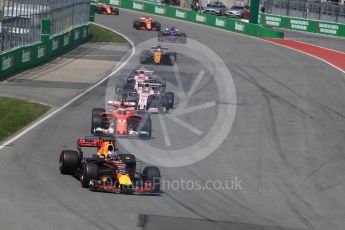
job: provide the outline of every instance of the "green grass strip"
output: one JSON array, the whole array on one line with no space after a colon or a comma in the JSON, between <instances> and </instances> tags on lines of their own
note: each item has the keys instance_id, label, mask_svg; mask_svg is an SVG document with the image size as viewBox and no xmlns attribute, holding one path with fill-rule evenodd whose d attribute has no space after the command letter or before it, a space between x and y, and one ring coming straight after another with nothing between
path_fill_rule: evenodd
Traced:
<instances>
[{"instance_id":1,"label":"green grass strip","mask_svg":"<svg viewBox=\"0 0 345 230\"><path fill-rule=\"evenodd\" d=\"M0 97L0 142L27 125L32 122L45 113L49 110L49 107L47 106L32 102L13 98L4 97Z\"/></svg>"},{"instance_id":2,"label":"green grass strip","mask_svg":"<svg viewBox=\"0 0 345 230\"><path fill-rule=\"evenodd\" d=\"M90 24L90 42L104 42L123 43L127 43L127 40L123 37L120 35L102 27L98 26L94 24Z\"/></svg>"}]
</instances>

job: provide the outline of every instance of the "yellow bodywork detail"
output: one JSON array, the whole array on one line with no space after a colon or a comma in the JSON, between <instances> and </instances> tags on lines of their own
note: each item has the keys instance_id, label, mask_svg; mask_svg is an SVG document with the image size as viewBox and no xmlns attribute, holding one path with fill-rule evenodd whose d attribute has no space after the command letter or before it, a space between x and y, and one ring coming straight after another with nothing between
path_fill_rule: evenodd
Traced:
<instances>
[{"instance_id":1,"label":"yellow bodywork detail","mask_svg":"<svg viewBox=\"0 0 345 230\"><path fill-rule=\"evenodd\" d=\"M121 185L132 185L132 181L131 180L127 174L123 175L122 175L118 178L120 186Z\"/></svg>"},{"instance_id":2,"label":"yellow bodywork detail","mask_svg":"<svg viewBox=\"0 0 345 230\"><path fill-rule=\"evenodd\" d=\"M162 54L161 52L154 52L154 61L156 64L160 63Z\"/></svg>"}]
</instances>

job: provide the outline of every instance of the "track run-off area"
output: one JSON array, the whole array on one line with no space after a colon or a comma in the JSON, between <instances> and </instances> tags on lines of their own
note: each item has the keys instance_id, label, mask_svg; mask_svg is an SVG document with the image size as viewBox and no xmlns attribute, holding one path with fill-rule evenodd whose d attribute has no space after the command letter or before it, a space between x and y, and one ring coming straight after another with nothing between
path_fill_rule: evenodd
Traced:
<instances>
[{"instance_id":1,"label":"track run-off area","mask_svg":"<svg viewBox=\"0 0 345 230\"><path fill-rule=\"evenodd\" d=\"M188 45L166 45L178 54L176 66L147 66L166 80L168 89L176 93L176 108L170 114L152 115L153 127L152 141L119 139L120 150L134 152L143 162L160 165L163 181L161 194L157 196L118 195L105 193L97 193L81 188L79 181L70 176L60 175L58 167L59 153L64 149L75 149L77 138L90 134L91 108L105 107L105 103L111 96L117 79L126 76L126 72L138 66L135 55L122 70L41 123L19 138L1 149L0 160L0 226L5 229L188 229L258 229L271 230L282 229L343 230L345 223L344 143L345 135L345 88L344 73L324 62L304 54L259 39L156 16L152 16L163 26L174 26L188 35ZM131 25L141 14L121 9L119 16L96 16L96 22L124 34L134 43L137 51L156 41L157 32L137 31Z\"/></svg>"}]
</instances>

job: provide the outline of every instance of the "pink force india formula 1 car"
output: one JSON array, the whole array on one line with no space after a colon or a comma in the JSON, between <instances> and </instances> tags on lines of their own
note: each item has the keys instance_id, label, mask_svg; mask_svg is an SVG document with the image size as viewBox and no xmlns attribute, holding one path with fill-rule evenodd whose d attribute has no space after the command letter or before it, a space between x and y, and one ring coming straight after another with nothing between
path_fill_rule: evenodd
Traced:
<instances>
[{"instance_id":1,"label":"pink force india formula 1 car","mask_svg":"<svg viewBox=\"0 0 345 230\"><path fill-rule=\"evenodd\" d=\"M166 84L157 76L153 76L154 71L150 71L142 68L134 71L134 76L130 76L127 80L123 88L118 89L117 92L121 99L127 102L131 102L136 104L136 109L140 111L146 111L152 113L158 113L166 111L167 112L174 107L174 93L170 92L166 92Z\"/></svg>"}]
</instances>

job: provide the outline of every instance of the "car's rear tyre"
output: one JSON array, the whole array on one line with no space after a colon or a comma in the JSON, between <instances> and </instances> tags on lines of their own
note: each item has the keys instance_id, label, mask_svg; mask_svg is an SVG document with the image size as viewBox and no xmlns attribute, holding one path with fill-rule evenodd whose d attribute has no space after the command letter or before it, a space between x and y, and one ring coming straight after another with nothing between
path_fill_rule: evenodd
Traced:
<instances>
[{"instance_id":1,"label":"car's rear tyre","mask_svg":"<svg viewBox=\"0 0 345 230\"><path fill-rule=\"evenodd\" d=\"M142 128L141 127L141 131L143 131L147 133L145 134L140 134L139 137L141 139L146 140L151 138L152 130L152 122L150 118L147 119L143 121L145 122Z\"/></svg>"},{"instance_id":2,"label":"car's rear tyre","mask_svg":"<svg viewBox=\"0 0 345 230\"><path fill-rule=\"evenodd\" d=\"M76 172L80 164L80 162L79 155L77 151L67 150L65 150L61 152L59 160L59 166L60 172L61 174L74 175Z\"/></svg>"},{"instance_id":3,"label":"car's rear tyre","mask_svg":"<svg viewBox=\"0 0 345 230\"><path fill-rule=\"evenodd\" d=\"M119 15L119 9L117 8L113 8L112 11L114 15Z\"/></svg>"},{"instance_id":4,"label":"car's rear tyre","mask_svg":"<svg viewBox=\"0 0 345 230\"><path fill-rule=\"evenodd\" d=\"M94 108L92 111L92 116L99 115L101 115L101 113L105 112L105 109L101 108Z\"/></svg>"},{"instance_id":5,"label":"car's rear tyre","mask_svg":"<svg viewBox=\"0 0 345 230\"><path fill-rule=\"evenodd\" d=\"M141 29L139 28L143 25L142 24L139 20L134 20L133 23L133 28L138 29L136 30Z\"/></svg>"},{"instance_id":6,"label":"car's rear tyre","mask_svg":"<svg viewBox=\"0 0 345 230\"><path fill-rule=\"evenodd\" d=\"M91 133L94 134L96 128L105 128L103 116L100 114L106 111L104 109L96 108L92 110L91 128Z\"/></svg>"},{"instance_id":7,"label":"car's rear tyre","mask_svg":"<svg viewBox=\"0 0 345 230\"><path fill-rule=\"evenodd\" d=\"M154 22L156 21L152 22L152 28L157 31L161 31L161 24L158 22Z\"/></svg>"},{"instance_id":8,"label":"car's rear tyre","mask_svg":"<svg viewBox=\"0 0 345 230\"><path fill-rule=\"evenodd\" d=\"M97 180L98 178L98 166L96 163L90 162L88 163L84 163L83 166L82 173L80 178L81 186L84 188L88 188L91 180Z\"/></svg>"},{"instance_id":9,"label":"car's rear tyre","mask_svg":"<svg viewBox=\"0 0 345 230\"><path fill-rule=\"evenodd\" d=\"M156 192L156 193L160 192L160 184L161 177L159 168L155 166L147 166L149 167L145 167L143 171L143 179L144 183L147 182L151 183L153 187L153 191L151 192Z\"/></svg>"},{"instance_id":10,"label":"car's rear tyre","mask_svg":"<svg viewBox=\"0 0 345 230\"><path fill-rule=\"evenodd\" d=\"M167 101L167 105L165 106L167 110L175 108L174 107L174 93L170 92L166 92L164 95L164 97L165 97Z\"/></svg>"}]
</instances>

